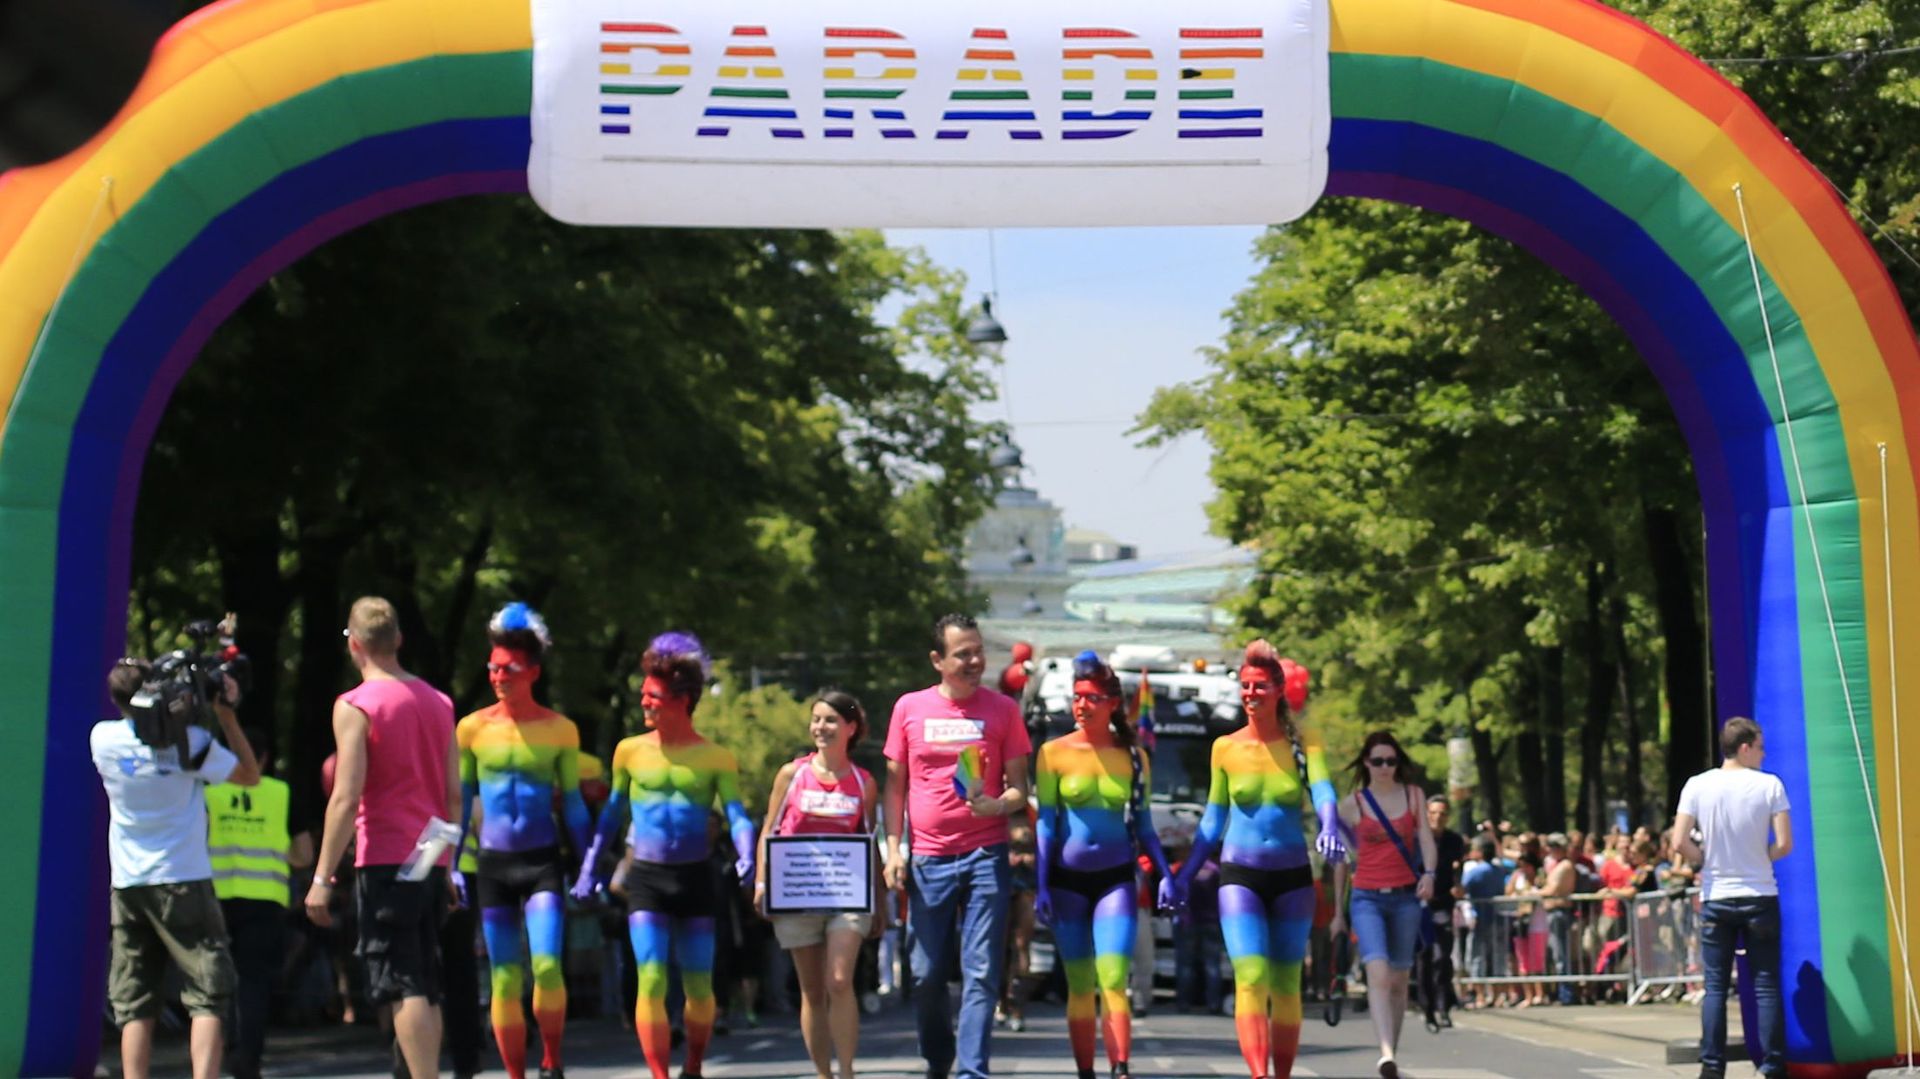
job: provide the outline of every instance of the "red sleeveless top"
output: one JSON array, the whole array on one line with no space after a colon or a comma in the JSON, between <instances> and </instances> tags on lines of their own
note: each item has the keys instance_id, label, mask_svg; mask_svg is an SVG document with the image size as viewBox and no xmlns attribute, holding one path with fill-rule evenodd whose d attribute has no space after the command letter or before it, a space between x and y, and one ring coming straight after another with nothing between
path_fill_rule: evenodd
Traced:
<instances>
[{"instance_id":1,"label":"red sleeveless top","mask_svg":"<svg viewBox=\"0 0 1920 1079\"><path fill-rule=\"evenodd\" d=\"M1353 888L1368 889L1396 888L1416 884L1416 875L1406 859L1401 855L1364 795L1356 793L1360 817L1356 831L1357 838L1356 865L1352 882ZM1392 818L1393 826L1410 854L1416 852L1417 820L1411 798L1411 788L1402 785L1400 798L1379 799L1383 812L1393 813L1395 801L1405 801L1405 812Z\"/></svg>"}]
</instances>

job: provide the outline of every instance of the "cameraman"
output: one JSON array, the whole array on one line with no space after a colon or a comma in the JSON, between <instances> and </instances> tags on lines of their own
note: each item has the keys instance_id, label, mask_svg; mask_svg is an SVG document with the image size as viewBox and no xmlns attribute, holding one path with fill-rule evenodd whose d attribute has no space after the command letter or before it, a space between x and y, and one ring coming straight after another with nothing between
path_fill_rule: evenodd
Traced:
<instances>
[{"instance_id":1,"label":"cameraman","mask_svg":"<svg viewBox=\"0 0 1920 1079\"><path fill-rule=\"evenodd\" d=\"M227 781L247 788L257 783L261 772L231 706L239 687L223 674L221 696L210 704L231 751L215 742L210 732L195 724L184 729L184 747L147 745L137 730L135 698L154 675L150 663L122 658L109 673L107 689L122 718L97 723L91 733L91 753L110 803L111 949L108 995L115 1019L122 1027L121 1052L125 1079L147 1079L166 963L170 957L183 974L182 1002L191 1016L190 1047L194 1079L218 1079L222 1046L222 1023L236 980L226 930L212 881L203 786Z\"/></svg>"}]
</instances>

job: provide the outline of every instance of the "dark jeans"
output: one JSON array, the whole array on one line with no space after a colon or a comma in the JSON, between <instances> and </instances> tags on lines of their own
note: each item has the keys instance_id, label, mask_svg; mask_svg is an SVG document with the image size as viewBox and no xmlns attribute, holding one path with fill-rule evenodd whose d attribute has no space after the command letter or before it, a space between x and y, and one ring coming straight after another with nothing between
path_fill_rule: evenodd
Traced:
<instances>
[{"instance_id":1,"label":"dark jeans","mask_svg":"<svg viewBox=\"0 0 1920 1079\"><path fill-rule=\"evenodd\" d=\"M1177 999L1179 1006L1204 1005L1209 1011L1218 1011L1223 1007L1224 994L1220 963L1223 946L1222 932L1218 922L1194 920L1176 927L1174 935Z\"/></svg>"},{"instance_id":2,"label":"dark jeans","mask_svg":"<svg viewBox=\"0 0 1920 1079\"><path fill-rule=\"evenodd\" d=\"M1778 897L1747 897L1707 901L1701 904L1700 927L1705 994L1701 1007L1702 1034L1699 1058L1702 1067L1724 1069L1726 1048L1726 1005L1737 940L1744 943L1757 1007L1758 1029L1746 1032L1750 1043L1757 1037L1761 1053L1761 1075L1786 1076L1784 1016L1780 982L1781 954L1781 921Z\"/></svg>"},{"instance_id":3,"label":"dark jeans","mask_svg":"<svg viewBox=\"0 0 1920 1079\"><path fill-rule=\"evenodd\" d=\"M1573 953L1572 946L1573 923L1571 910L1561 909L1547 912L1547 973L1558 975L1584 974L1589 972L1571 969ZM1557 986L1556 997L1561 1005L1571 1005L1576 1001L1574 983L1562 982Z\"/></svg>"},{"instance_id":4,"label":"dark jeans","mask_svg":"<svg viewBox=\"0 0 1920 1079\"><path fill-rule=\"evenodd\" d=\"M228 930L238 980L233 1009L233 1022L227 1033L227 1064L235 1079L258 1079L263 1059L269 1006L275 985L278 965L287 951L287 908L270 901L250 899L221 900L222 913Z\"/></svg>"},{"instance_id":5,"label":"dark jeans","mask_svg":"<svg viewBox=\"0 0 1920 1079\"><path fill-rule=\"evenodd\" d=\"M475 943L477 918L473 907L463 906L453 911L442 925L440 937L445 996L442 1002L444 1045L456 1076L468 1076L479 1072L482 1043L486 1032L481 1023L479 1000L479 979Z\"/></svg>"},{"instance_id":6,"label":"dark jeans","mask_svg":"<svg viewBox=\"0 0 1920 1079\"><path fill-rule=\"evenodd\" d=\"M914 978L920 1050L931 1072L939 1076L952 1075L957 1061L957 1079L985 1079L990 1073L990 1043L994 1008L1001 995L1011 884L1007 844L999 843L963 854L947 856L916 855L910 860L909 899L910 964ZM947 984L953 972L950 957L957 958L962 988L957 1044Z\"/></svg>"}]
</instances>

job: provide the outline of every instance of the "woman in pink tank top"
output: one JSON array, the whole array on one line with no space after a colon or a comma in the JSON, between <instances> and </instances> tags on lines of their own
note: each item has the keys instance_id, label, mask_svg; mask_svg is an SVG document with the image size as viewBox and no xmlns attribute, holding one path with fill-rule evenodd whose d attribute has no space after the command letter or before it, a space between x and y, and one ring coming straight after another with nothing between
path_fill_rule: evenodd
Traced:
<instances>
[{"instance_id":1,"label":"woman in pink tank top","mask_svg":"<svg viewBox=\"0 0 1920 1079\"><path fill-rule=\"evenodd\" d=\"M1338 804L1342 825L1356 837L1350 917L1368 982L1368 1010L1376 1029L1381 1052L1377 1074L1390 1079L1400 1075L1395 1054L1408 1002L1409 982L1427 902L1432 898L1437 848L1426 817L1424 792L1411 782L1411 763L1391 732L1380 730L1367 735L1355 764L1356 789ZM1347 920L1336 901L1330 933L1345 934ZM1334 874L1336 897L1346 868L1336 864Z\"/></svg>"},{"instance_id":2,"label":"woman in pink tank top","mask_svg":"<svg viewBox=\"0 0 1920 1079\"><path fill-rule=\"evenodd\" d=\"M858 700L842 691L824 689L812 703L809 733L816 750L782 767L772 786L755 883L755 906L766 910L769 837L797 835L867 835L871 830L878 793L872 776L849 759L850 748L866 731L866 715ZM827 911L779 913L771 916L777 940L790 952L802 991L801 1029L819 1079L833 1079L833 1060L838 1057L841 1079L853 1079L853 1063L858 1037L858 1010L852 979L862 942L884 930L884 892L871 857L868 871L874 886L873 913Z\"/></svg>"}]
</instances>

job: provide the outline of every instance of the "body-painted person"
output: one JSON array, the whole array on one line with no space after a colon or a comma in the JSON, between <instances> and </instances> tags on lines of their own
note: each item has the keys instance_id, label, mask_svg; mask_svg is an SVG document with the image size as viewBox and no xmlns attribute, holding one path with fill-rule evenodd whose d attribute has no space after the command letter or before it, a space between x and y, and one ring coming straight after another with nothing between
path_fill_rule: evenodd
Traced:
<instances>
[{"instance_id":1,"label":"body-painted person","mask_svg":"<svg viewBox=\"0 0 1920 1079\"><path fill-rule=\"evenodd\" d=\"M1128 988L1137 917L1135 886L1136 850L1146 854L1164 880L1168 874L1166 859L1153 827L1148 797L1151 776L1125 713L1120 679L1092 650L1075 657L1072 708L1077 730L1041 745L1037 765L1039 883L1036 910L1041 921L1052 925L1056 947L1066 967L1068 1031L1080 1079L1094 1077L1095 996L1098 989L1107 1057L1115 1079L1129 1075L1131 1009Z\"/></svg>"},{"instance_id":2,"label":"body-painted person","mask_svg":"<svg viewBox=\"0 0 1920 1079\"><path fill-rule=\"evenodd\" d=\"M1302 825L1303 806L1309 793L1320 822L1318 848L1330 862L1345 856L1335 809L1336 797L1319 739L1292 718L1306 703L1307 671L1280 658L1264 639L1248 645L1241 671L1241 697L1248 725L1216 740L1212 748L1210 793L1193 849L1178 875L1164 889L1163 904L1182 905L1190 879L1217 849L1220 866L1219 914L1235 978L1235 1025L1243 1057L1254 1079L1289 1077L1297 1051L1301 1019L1300 974L1315 906L1312 871Z\"/></svg>"},{"instance_id":3,"label":"body-painted person","mask_svg":"<svg viewBox=\"0 0 1920 1079\"><path fill-rule=\"evenodd\" d=\"M478 904L491 973L491 1020L502 1060L510 1079L524 1079L526 1031L521 1004L527 965L521 954L522 914L533 976L533 1010L542 1042L541 1078L556 1079L562 1075L562 1045L567 1003L564 969L564 894L569 878L561 847L562 822L577 854L586 848L591 819L579 788L579 733L573 721L537 703L533 694L551 638L545 623L526 604L513 602L497 612L489 624L488 678L497 702L462 719L456 729L463 796L463 834L472 824L472 812L477 799L479 845L471 898ZM555 821L556 794L564 820Z\"/></svg>"},{"instance_id":4,"label":"body-painted person","mask_svg":"<svg viewBox=\"0 0 1920 1079\"><path fill-rule=\"evenodd\" d=\"M625 880L630 936L637 968L636 1030L653 1079L668 1079L671 1041L666 1004L669 960L678 963L685 994L684 1024L686 1056L682 1079L698 1078L716 1014L713 981L715 913L720 907L709 857L708 818L717 799L725 811L738 857L737 870L741 881L754 880L755 831L741 801L735 755L695 733L690 715L703 690L710 663L700 641L689 633L670 632L654 638L644 656L641 706L651 730L619 742L612 759L612 791L573 893L582 898L606 882L594 878L597 856L624 815L630 814L630 866Z\"/></svg>"}]
</instances>

